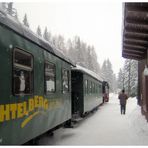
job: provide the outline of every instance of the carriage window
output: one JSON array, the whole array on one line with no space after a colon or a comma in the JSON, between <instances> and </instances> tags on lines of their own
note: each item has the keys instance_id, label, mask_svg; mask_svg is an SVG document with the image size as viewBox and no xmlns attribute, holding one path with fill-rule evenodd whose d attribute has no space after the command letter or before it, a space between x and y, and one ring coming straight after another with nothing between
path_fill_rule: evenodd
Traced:
<instances>
[{"instance_id":1,"label":"carriage window","mask_svg":"<svg viewBox=\"0 0 148 148\"><path fill-rule=\"evenodd\" d=\"M88 80L85 80L85 94L88 94Z\"/></svg>"},{"instance_id":2,"label":"carriage window","mask_svg":"<svg viewBox=\"0 0 148 148\"><path fill-rule=\"evenodd\" d=\"M50 92L48 93L55 92L56 77L56 72L55 65L51 63L45 63L45 86L46 90L45 88L46 93Z\"/></svg>"},{"instance_id":3,"label":"carriage window","mask_svg":"<svg viewBox=\"0 0 148 148\"><path fill-rule=\"evenodd\" d=\"M98 90L97 92L98 88L98 85L96 83L95 88L95 92L98 93Z\"/></svg>"},{"instance_id":4,"label":"carriage window","mask_svg":"<svg viewBox=\"0 0 148 148\"><path fill-rule=\"evenodd\" d=\"M90 95L92 92L92 82L90 80L89 87L90 89L89 90Z\"/></svg>"},{"instance_id":5,"label":"carriage window","mask_svg":"<svg viewBox=\"0 0 148 148\"><path fill-rule=\"evenodd\" d=\"M99 91L100 95L102 91L102 87L100 83L99 85Z\"/></svg>"},{"instance_id":6,"label":"carriage window","mask_svg":"<svg viewBox=\"0 0 148 148\"><path fill-rule=\"evenodd\" d=\"M63 93L65 93L69 91L69 71L64 69L63 71L62 69L62 89Z\"/></svg>"},{"instance_id":7,"label":"carriage window","mask_svg":"<svg viewBox=\"0 0 148 148\"><path fill-rule=\"evenodd\" d=\"M18 49L15 49L13 55L13 93L16 95L27 94L31 94L33 90L33 79L32 75L33 71L33 59L32 55L28 53Z\"/></svg>"},{"instance_id":8,"label":"carriage window","mask_svg":"<svg viewBox=\"0 0 148 148\"><path fill-rule=\"evenodd\" d=\"M95 85L96 84L92 83L92 92L95 93Z\"/></svg>"}]
</instances>

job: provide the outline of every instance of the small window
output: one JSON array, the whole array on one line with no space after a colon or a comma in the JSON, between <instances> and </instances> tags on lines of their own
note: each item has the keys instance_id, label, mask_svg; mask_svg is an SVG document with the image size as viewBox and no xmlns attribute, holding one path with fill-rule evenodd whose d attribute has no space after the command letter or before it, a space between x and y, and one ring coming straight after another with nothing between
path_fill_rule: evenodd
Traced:
<instances>
[{"instance_id":1,"label":"small window","mask_svg":"<svg viewBox=\"0 0 148 148\"><path fill-rule=\"evenodd\" d=\"M93 82L92 85L93 93L95 93L95 84Z\"/></svg>"},{"instance_id":2,"label":"small window","mask_svg":"<svg viewBox=\"0 0 148 148\"><path fill-rule=\"evenodd\" d=\"M22 50L18 49L14 49L13 58L13 92L15 95L28 94L32 94L33 92L33 73L32 75L33 71L33 59L32 55Z\"/></svg>"},{"instance_id":3,"label":"small window","mask_svg":"<svg viewBox=\"0 0 148 148\"><path fill-rule=\"evenodd\" d=\"M102 91L102 87L100 83L99 85L99 93L103 92Z\"/></svg>"},{"instance_id":4,"label":"small window","mask_svg":"<svg viewBox=\"0 0 148 148\"><path fill-rule=\"evenodd\" d=\"M92 82L90 81L89 85L90 89L89 92L91 95L92 91Z\"/></svg>"},{"instance_id":5,"label":"small window","mask_svg":"<svg viewBox=\"0 0 148 148\"><path fill-rule=\"evenodd\" d=\"M95 87L95 91L97 95L98 89L98 85L96 83Z\"/></svg>"},{"instance_id":6,"label":"small window","mask_svg":"<svg viewBox=\"0 0 148 148\"><path fill-rule=\"evenodd\" d=\"M55 65L51 63L47 63L46 61L45 66L45 92L48 93L55 92L55 91L56 86L55 88L56 81L56 72Z\"/></svg>"},{"instance_id":7,"label":"small window","mask_svg":"<svg viewBox=\"0 0 148 148\"><path fill-rule=\"evenodd\" d=\"M69 71L64 69L62 71L62 89L63 93L65 93L69 91Z\"/></svg>"},{"instance_id":8,"label":"small window","mask_svg":"<svg viewBox=\"0 0 148 148\"><path fill-rule=\"evenodd\" d=\"M99 91L99 86L100 85L96 84L96 92L98 95Z\"/></svg>"},{"instance_id":9,"label":"small window","mask_svg":"<svg viewBox=\"0 0 148 148\"><path fill-rule=\"evenodd\" d=\"M85 94L88 94L88 80L85 80Z\"/></svg>"}]
</instances>

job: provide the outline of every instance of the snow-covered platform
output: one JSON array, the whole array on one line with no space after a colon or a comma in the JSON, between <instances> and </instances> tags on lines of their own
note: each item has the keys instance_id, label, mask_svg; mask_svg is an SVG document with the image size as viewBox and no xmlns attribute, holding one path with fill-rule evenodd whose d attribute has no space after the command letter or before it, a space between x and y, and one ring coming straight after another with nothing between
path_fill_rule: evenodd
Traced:
<instances>
[{"instance_id":1,"label":"snow-covered platform","mask_svg":"<svg viewBox=\"0 0 148 148\"><path fill-rule=\"evenodd\" d=\"M45 135L40 138L39 143L41 145L70 145L74 146L81 145L87 146L85 145L141 145L148 145L148 124L144 118L145 117L141 115L140 108L137 104L137 102L136 98L129 98L127 102L127 107L126 114L121 116L120 112L120 108L119 101L117 95L111 93L110 97L110 101L99 107L99 109L95 112L90 115L73 128L62 128L54 132L54 136L53 137L45 136Z\"/></svg>"}]
</instances>

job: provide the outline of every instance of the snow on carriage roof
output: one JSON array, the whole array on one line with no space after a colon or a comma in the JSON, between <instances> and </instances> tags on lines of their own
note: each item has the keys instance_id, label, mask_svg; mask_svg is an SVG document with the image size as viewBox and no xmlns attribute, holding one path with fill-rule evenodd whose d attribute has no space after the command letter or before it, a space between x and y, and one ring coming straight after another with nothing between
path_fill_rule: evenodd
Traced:
<instances>
[{"instance_id":1,"label":"snow on carriage roof","mask_svg":"<svg viewBox=\"0 0 148 148\"><path fill-rule=\"evenodd\" d=\"M45 50L60 58L65 61L73 65L74 67L75 65L75 63L69 59L65 54L64 56L64 53L55 47L50 43L37 35L31 30L27 27L20 23L18 20L11 16L5 13L1 7L0 8L0 25L2 25L12 30L17 34L19 34L19 35L36 44Z\"/></svg>"},{"instance_id":2,"label":"snow on carriage roof","mask_svg":"<svg viewBox=\"0 0 148 148\"><path fill-rule=\"evenodd\" d=\"M91 76L100 81L104 81L102 77L94 72L81 66L76 64L76 67L73 67L72 70L75 70L83 72Z\"/></svg>"}]
</instances>

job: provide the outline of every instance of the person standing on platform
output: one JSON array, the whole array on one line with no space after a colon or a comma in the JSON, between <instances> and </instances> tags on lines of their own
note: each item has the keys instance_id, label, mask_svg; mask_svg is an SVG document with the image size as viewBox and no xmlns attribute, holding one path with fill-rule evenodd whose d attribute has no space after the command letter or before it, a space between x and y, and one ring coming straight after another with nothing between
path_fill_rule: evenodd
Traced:
<instances>
[{"instance_id":1,"label":"person standing on platform","mask_svg":"<svg viewBox=\"0 0 148 148\"><path fill-rule=\"evenodd\" d=\"M124 88L120 94L119 94L118 98L120 101L120 106L121 114L125 114L126 112L126 105L128 97L126 93L125 95L125 91Z\"/></svg>"}]
</instances>

